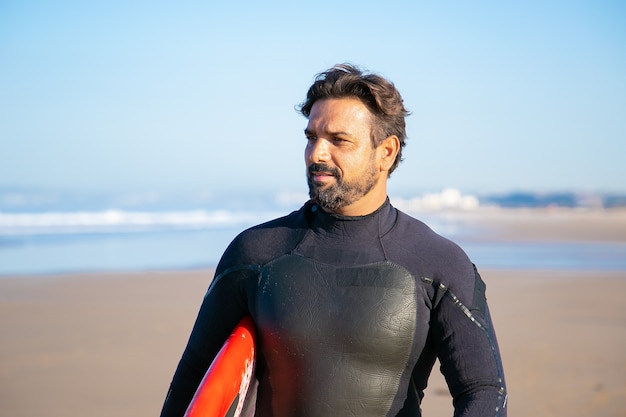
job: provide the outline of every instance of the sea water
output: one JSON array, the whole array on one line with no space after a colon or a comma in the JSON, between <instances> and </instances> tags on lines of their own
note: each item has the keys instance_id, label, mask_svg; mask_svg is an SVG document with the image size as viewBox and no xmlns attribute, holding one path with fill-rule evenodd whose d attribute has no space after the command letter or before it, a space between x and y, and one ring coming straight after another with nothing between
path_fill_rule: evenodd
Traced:
<instances>
[{"instance_id":1,"label":"sea water","mask_svg":"<svg viewBox=\"0 0 626 417\"><path fill-rule=\"evenodd\" d=\"M306 196L286 197L244 202L222 198L200 201L182 198L133 200L133 205L118 197L74 200L70 198L23 200L30 204L0 204L0 275L163 270L199 269L214 267L231 240L243 229L297 209ZM469 230L467 225L432 212L420 218L436 231L461 245L473 262L481 268L590 270L626 270L626 243L562 242L530 243L474 240L472 236L481 235L478 229Z\"/></svg>"}]
</instances>

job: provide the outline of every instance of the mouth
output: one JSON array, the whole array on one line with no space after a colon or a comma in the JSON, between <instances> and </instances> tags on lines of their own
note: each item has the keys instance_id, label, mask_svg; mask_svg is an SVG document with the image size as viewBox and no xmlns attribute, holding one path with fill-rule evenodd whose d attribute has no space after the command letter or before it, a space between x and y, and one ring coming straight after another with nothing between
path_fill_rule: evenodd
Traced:
<instances>
[{"instance_id":1,"label":"mouth","mask_svg":"<svg viewBox=\"0 0 626 417\"><path fill-rule=\"evenodd\" d=\"M312 172L311 175L311 179L313 182L322 183L326 182L334 178L334 174L327 172Z\"/></svg>"},{"instance_id":2,"label":"mouth","mask_svg":"<svg viewBox=\"0 0 626 417\"><path fill-rule=\"evenodd\" d=\"M337 178L337 174L331 167L323 166L319 164L314 164L308 168L310 181L318 184L322 184Z\"/></svg>"}]
</instances>

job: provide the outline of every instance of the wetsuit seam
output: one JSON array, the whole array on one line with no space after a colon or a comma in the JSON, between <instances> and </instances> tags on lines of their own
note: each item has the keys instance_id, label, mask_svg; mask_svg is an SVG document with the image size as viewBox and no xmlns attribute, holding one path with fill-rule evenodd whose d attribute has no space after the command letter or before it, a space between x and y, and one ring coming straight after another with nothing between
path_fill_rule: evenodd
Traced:
<instances>
[{"instance_id":1,"label":"wetsuit seam","mask_svg":"<svg viewBox=\"0 0 626 417\"><path fill-rule=\"evenodd\" d=\"M394 212L395 216L393 223L388 231L383 231L383 216L378 215L378 239L383 255L385 261L389 261L389 259L385 245L383 241L384 236L390 233L395 229L398 222L399 215L398 210L394 208Z\"/></svg>"},{"instance_id":2,"label":"wetsuit seam","mask_svg":"<svg viewBox=\"0 0 626 417\"><path fill-rule=\"evenodd\" d=\"M505 408L507 400L506 390L504 386L504 382L503 367L500 359L498 353L497 345L489 330L476 319L470 309L466 307L456 295L444 284L427 277L422 277L421 280L426 283L439 288L445 297L448 297L456 307L460 309L467 318L486 334L496 365L496 370L498 377L498 381L500 385L498 388L498 395L499 399L497 403L494 416L497 417L500 415L500 411Z\"/></svg>"},{"instance_id":3,"label":"wetsuit seam","mask_svg":"<svg viewBox=\"0 0 626 417\"><path fill-rule=\"evenodd\" d=\"M279 256L262 265L258 265L258 269L255 269L256 272L260 272L268 266L276 262L285 257L293 256L303 258L312 261L313 264L337 267L337 265L331 262L323 262L316 259L297 252L295 250ZM401 270L415 279L415 276L403 265L387 259L382 259L382 260L360 264L350 265L350 268L358 268L375 266L380 265L389 265L396 269ZM244 268L250 270L254 270L251 268Z\"/></svg>"},{"instance_id":4,"label":"wetsuit seam","mask_svg":"<svg viewBox=\"0 0 626 417\"><path fill-rule=\"evenodd\" d=\"M384 260L387 261L388 257L386 249L384 244L382 240L383 233L382 232L382 216L378 216L378 231L377 236L378 234L378 240L383 256Z\"/></svg>"},{"instance_id":5,"label":"wetsuit seam","mask_svg":"<svg viewBox=\"0 0 626 417\"><path fill-rule=\"evenodd\" d=\"M212 289L217 283L219 281L225 276L233 272L240 271L252 271L257 273L261 271L261 266L256 264L242 264L233 266L227 268L214 277L205 295L205 299Z\"/></svg>"}]
</instances>

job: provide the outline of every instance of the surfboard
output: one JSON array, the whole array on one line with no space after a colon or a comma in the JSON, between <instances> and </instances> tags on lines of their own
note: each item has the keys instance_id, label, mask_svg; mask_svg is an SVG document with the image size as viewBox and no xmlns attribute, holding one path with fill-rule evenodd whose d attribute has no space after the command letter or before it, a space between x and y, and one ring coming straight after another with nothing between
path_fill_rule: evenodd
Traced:
<instances>
[{"instance_id":1,"label":"surfboard","mask_svg":"<svg viewBox=\"0 0 626 417\"><path fill-rule=\"evenodd\" d=\"M254 377L254 367L256 358L255 335L254 324L250 316L245 316L237 325L209 367L185 413L185 417L243 417L254 410L250 410L252 391L250 387Z\"/></svg>"}]
</instances>

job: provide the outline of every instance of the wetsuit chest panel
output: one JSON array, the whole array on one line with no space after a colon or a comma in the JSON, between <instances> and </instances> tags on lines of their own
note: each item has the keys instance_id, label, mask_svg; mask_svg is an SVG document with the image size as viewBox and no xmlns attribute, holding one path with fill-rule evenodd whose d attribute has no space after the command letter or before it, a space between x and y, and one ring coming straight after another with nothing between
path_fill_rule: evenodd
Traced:
<instances>
[{"instance_id":1,"label":"wetsuit chest panel","mask_svg":"<svg viewBox=\"0 0 626 417\"><path fill-rule=\"evenodd\" d=\"M409 272L400 266L386 262L350 267L340 267L317 263L301 256L292 255L282 257L266 266L262 272L256 296L255 320L258 326L262 353L272 374L264 375L265 388L273 392L272 415L296 415L319 416L340 415L385 416L398 390L401 378L407 375L412 364L408 364L414 341L417 313L415 280Z\"/></svg>"}]
</instances>

